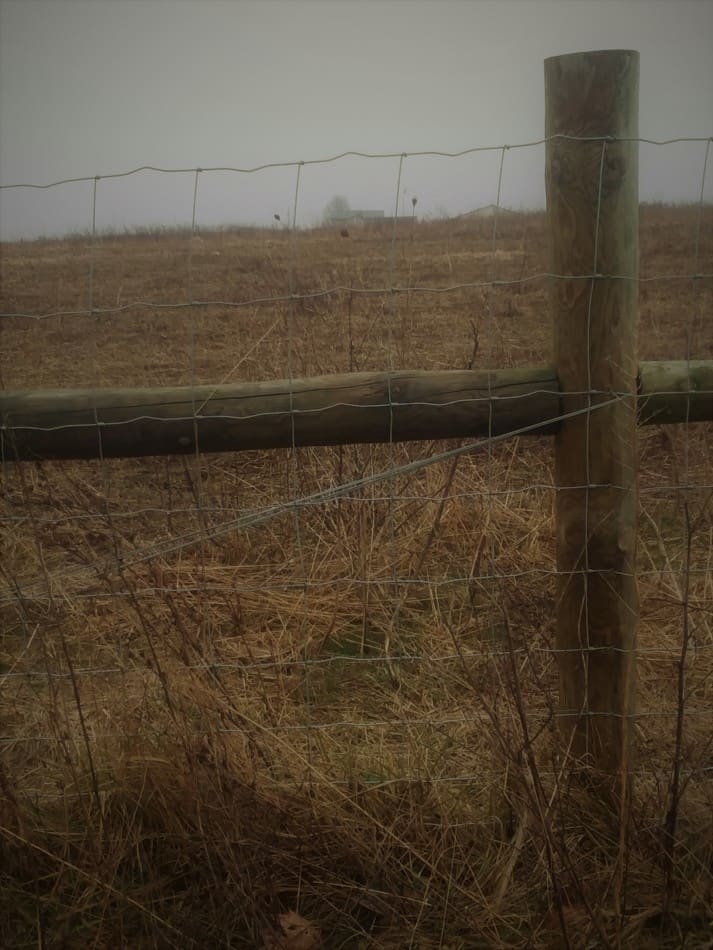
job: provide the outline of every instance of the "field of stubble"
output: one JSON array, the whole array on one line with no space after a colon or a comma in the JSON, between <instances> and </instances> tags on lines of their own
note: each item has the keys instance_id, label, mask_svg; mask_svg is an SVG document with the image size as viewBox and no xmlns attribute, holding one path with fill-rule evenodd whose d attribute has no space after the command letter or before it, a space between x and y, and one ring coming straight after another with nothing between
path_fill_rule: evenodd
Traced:
<instances>
[{"instance_id":1,"label":"field of stubble","mask_svg":"<svg viewBox=\"0 0 713 950\"><path fill-rule=\"evenodd\" d=\"M556 741L552 456L548 438L516 439L320 503L271 512L252 525L220 530L249 514L433 454L455 443L356 446L192 457L2 465L0 817L2 826L0 942L8 948L224 947L269 948L680 947L707 946L713 909L713 426L697 425L640 429L639 587L641 603L636 775L630 821L617 841L604 807L566 779ZM374 370L508 367L547 363L551 352L544 217L535 214L502 217L493 241L492 221L418 222L396 234L236 230L202 234L162 233L7 244L0 247L0 385L5 389L186 385ZM713 357L713 279L689 279L713 271L713 211L645 206L641 221L640 360Z\"/></svg>"}]
</instances>

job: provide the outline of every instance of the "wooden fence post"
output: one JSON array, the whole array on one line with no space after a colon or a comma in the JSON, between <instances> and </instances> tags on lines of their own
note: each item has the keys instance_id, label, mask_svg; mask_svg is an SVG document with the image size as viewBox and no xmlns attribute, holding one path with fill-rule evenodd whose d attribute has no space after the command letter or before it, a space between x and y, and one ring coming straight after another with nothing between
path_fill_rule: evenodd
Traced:
<instances>
[{"instance_id":1,"label":"wooden fence post","mask_svg":"<svg viewBox=\"0 0 713 950\"><path fill-rule=\"evenodd\" d=\"M593 410L564 422L555 439L556 518L558 597L556 638L560 680L560 711L564 749L593 778L598 776L617 795L628 788L629 748L635 702L635 658L637 607L635 572L636 520L636 434L638 242L638 53L627 49L562 55L545 60L547 216L551 249L551 303L554 326L554 360L560 383L563 413L588 407ZM594 408L617 393L622 397L602 410Z\"/></svg>"}]
</instances>

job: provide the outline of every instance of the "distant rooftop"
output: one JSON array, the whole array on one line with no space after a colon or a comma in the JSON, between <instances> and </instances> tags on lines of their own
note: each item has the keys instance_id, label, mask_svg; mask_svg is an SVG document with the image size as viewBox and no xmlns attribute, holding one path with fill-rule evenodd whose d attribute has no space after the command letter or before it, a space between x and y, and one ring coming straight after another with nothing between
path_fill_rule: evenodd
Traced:
<instances>
[{"instance_id":1,"label":"distant rooftop","mask_svg":"<svg viewBox=\"0 0 713 950\"><path fill-rule=\"evenodd\" d=\"M329 222L336 223L353 222L382 219L386 216L384 210L365 210L351 209L344 212L340 212L330 215Z\"/></svg>"},{"instance_id":2,"label":"distant rooftop","mask_svg":"<svg viewBox=\"0 0 713 950\"><path fill-rule=\"evenodd\" d=\"M513 214L514 212L510 209L495 205L496 204L491 204L463 213L456 217L463 218L488 218L503 214Z\"/></svg>"}]
</instances>

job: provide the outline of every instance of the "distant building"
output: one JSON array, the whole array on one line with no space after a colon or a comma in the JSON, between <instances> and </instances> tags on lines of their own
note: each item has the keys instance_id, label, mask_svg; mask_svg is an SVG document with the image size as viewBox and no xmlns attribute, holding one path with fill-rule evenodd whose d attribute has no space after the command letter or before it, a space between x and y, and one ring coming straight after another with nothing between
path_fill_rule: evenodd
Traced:
<instances>
[{"instance_id":1,"label":"distant building","mask_svg":"<svg viewBox=\"0 0 713 950\"><path fill-rule=\"evenodd\" d=\"M457 217L461 219L485 219L494 217L497 215L510 215L514 213L511 210L494 204L490 204L459 215Z\"/></svg>"},{"instance_id":2,"label":"distant building","mask_svg":"<svg viewBox=\"0 0 713 950\"><path fill-rule=\"evenodd\" d=\"M375 228L385 233L396 224L400 227L406 224L412 225L413 215L387 216L383 210L357 210L330 215L326 222L329 225L341 228Z\"/></svg>"},{"instance_id":3,"label":"distant building","mask_svg":"<svg viewBox=\"0 0 713 950\"><path fill-rule=\"evenodd\" d=\"M393 216L384 217L382 220L383 226L390 226L395 223L397 224L412 223L415 217L411 215L400 215L395 217Z\"/></svg>"},{"instance_id":4,"label":"distant building","mask_svg":"<svg viewBox=\"0 0 713 950\"><path fill-rule=\"evenodd\" d=\"M383 210L360 210L350 209L350 210L333 214L328 219L328 223L332 225L348 225L375 223L383 221L385 214Z\"/></svg>"}]
</instances>

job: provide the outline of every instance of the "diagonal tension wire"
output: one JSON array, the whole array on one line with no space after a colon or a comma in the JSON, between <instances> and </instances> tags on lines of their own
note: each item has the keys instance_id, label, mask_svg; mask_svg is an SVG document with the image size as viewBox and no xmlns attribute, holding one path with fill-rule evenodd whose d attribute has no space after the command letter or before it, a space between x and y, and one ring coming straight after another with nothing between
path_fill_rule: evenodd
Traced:
<instances>
[{"instance_id":1,"label":"diagonal tension wire","mask_svg":"<svg viewBox=\"0 0 713 950\"><path fill-rule=\"evenodd\" d=\"M566 413L485 439L473 442L392 468L284 503L271 506L227 522L206 533L190 532L164 545L160 545L145 553L122 561L123 569L146 563L158 557L164 557L206 540L212 540L237 531L245 530L259 524L263 524L290 511L319 503L329 502L358 489L382 483L396 477L414 474L432 465L452 459L460 455L473 454L486 448L490 445L511 438L541 430L586 413L590 413L619 402L625 395L617 395L596 405ZM109 569L109 565L103 564L96 569L97 575L101 575ZM29 588L24 593L29 595L34 588Z\"/></svg>"}]
</instances>

